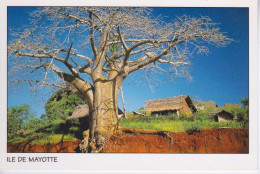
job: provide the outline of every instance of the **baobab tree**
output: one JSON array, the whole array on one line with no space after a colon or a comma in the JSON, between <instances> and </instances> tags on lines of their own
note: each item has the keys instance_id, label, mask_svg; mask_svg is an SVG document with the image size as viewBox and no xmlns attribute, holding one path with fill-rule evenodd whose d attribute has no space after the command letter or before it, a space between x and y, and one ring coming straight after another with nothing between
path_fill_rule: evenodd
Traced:
<instances>
[{"instance_id":1,"label":"baobab tree","mask_svg":"<svg viewBox=\"0 0 260 174\"><path fill-rule=\"evenodd\" d=\"M90 114L88 152L101 152L107 139L118 130L118 94L124 79L132 73L139 70L148 70L157 69L168 74L179 75L188 74L188 68L190 64L189 59L194 53L208 53L208 44L220 47L226 46L231 40L225 34L221 32L216 23L206 16L200 16L199 18L186 16L176 17L172 22L165 22L164 18L153 16L152 8L91 7L43 7L37 9L31 13L31 23L18 31L12 31L13 39L8 42L9 71L10 78L9 84L17 84L29 83L32 89L49 86L63 88L67 82L71 84L84 96L89 106Z\"/></svg>"}]
</instances>

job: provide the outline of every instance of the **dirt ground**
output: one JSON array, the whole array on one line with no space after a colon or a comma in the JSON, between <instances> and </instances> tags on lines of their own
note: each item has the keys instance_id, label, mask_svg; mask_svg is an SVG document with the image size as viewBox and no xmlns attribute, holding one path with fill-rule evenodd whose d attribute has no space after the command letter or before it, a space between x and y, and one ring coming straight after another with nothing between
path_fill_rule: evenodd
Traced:
<instances>
[{"instance_id":1,"label":"dirt ground","mask_svg":"<svg viewBox=\"0 0 260 174\"><path fill-rule=\"evenodd\" d=\"M73 153L77 152L77 148L80 142L80 140L76 140L78 141L67 141L51 144L52 143L44 144L32 144L24 142L22 143L13 143L8 144L8 152L13 153L23 153L21 152L30 153Z\"/></svg>"},{"instance_id":2,"label":"dirt ground","mask_svg":"<svg viewBox=\"0 0 260 174\"><path fill-rule=\"evenodd\" d=\"M221 128L209 130L189 132L176 133L172 133L160 131L149 131L130 129L125 130L121 133L110 138L110 139L106 144L104 150L105 153L249 153L249 134L248 129L239 129ZM80 140L75 141L68 141L56 143L54 144L34 145L27 143L18 143L8 144L8 152L18 152L43 153L73 153L78 152L78 145Z\"/></svg>"}]
</instances>

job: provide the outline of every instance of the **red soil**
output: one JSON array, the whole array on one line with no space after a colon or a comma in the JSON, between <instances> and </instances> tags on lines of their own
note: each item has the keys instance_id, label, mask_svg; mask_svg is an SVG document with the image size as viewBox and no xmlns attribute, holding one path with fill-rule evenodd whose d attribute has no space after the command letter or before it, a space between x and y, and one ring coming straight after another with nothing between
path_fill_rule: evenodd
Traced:
<instances>
[{"instance_id":1,"label":"red soil","mask_svg":"<svg viewBox=\"0 0 260 174\"><path fill-rule=\"evenodd\" d=\"M30 144L25 142L21 143L9 143L8 146L8 152L15 153L27 152L28 153L75 153L78 146L80 142L80 140L75 140L77 141L67 141L51 144L50 143L46 144Z\"/></svg>"},{"instance_id":2,"label":"red soil","mask_svg":"<svg viewBox=\"0 0 260 174\"><path fill-rule=\"evenodd\" d=\"M193 134L189 134L185 132L181 133L174 133L158 132L156 133L148 131L123 133L112 137L107 143L104 148L104 152L109 153L249 153L249 140L248 136L249 134L247 129L229 129L219 129L207 130L199 132L194 132ZM76 152L76 149L80 141L67 141L62 143L39 145L33 145L24 143L20 143L8 144L8 152L34 152L39 153L43 152L48 153L48 152L61 153L71 153Z\"/></svg>"},{"instance_id":3,"label":"red soil","mask_svg":"<svg viewBox=\"0 0 260 174\"><path fill-rule=\"evenodd\" d=\"M106 145L104 152L110 152L133 153L249 153L248 134L248 130L230 129L213 129L199 132L195 132L190 135L186 132L180 133L171 133L167 135L145 134L142 133L137 135L133 134L125 134L121 136L116 136L112 137L110 141Z\"/></svg>"}]
</instances>

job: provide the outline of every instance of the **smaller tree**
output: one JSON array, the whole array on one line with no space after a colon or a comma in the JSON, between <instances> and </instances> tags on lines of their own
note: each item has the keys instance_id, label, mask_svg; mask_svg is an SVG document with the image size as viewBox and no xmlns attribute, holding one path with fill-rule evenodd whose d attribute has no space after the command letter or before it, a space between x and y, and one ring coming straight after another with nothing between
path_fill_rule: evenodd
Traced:
<instances>
[{"instance_id":1,"label":"smaller tree","mask_svg":"<svg viewBox=\"0 0 260 174\"><path fill-rule=\"evenodd\" d=\"M8 122L8 135L14 134L21 130L23 123L24 125L27 121L35 116L35 114L31 112L30 107L28 104L23 104L25 105L15 106L8 108L7 116Z\"/></svg>"},{"instance_id":2,"label":"smaller tree","mask_svg":"<svg viewBox=\"0 0 260 174\"><path fill-rule=\"evenodd\" d=\"M249 101L248 97L246 98L241 98L241 103L243 104L243 108L241 110L237 115L238 119L238 121L243 121L247 124L248 124L249 118Z\"/></svg>"},{"instance_id":3,"label":"smaller tree","mask_svg":"<svg viewBox=\"0 0 260 174\"><path fill-rule=\"evenodd\" d=\"M249 108L249 98L248 97L246 98L242 97L244 98L241 98L241 103L243 104L243 108L248 110Z\"/></svg>"},{"instance_id":4,"label":"smaller tree","mask_svg":"<svg viewBox=\"0 0 260 174\"><path fill-rule=\"evenodd\" d=\"M45 107L46 113L41 115L41 118L49 123L55 120L65 120L71 115L75 108L77 106L81 104L85 104L85 101L75 94L69 89L61 89L56 91L47 102L45 105Z\"/></svg>"}]
</instances>

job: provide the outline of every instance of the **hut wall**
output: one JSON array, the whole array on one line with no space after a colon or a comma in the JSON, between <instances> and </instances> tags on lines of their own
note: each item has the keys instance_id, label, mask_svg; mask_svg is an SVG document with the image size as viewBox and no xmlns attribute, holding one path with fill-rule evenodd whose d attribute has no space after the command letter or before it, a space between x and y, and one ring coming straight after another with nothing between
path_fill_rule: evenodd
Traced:
<instances>
[{"instance_id":1,"label":"hut wall","mask_svg":"<svg viewBox=\"0 0 260 174\"><path fill-rule=\"evenodd\" d=\"M183 105L183 109L187 110L191 110L190 109L187 102L185 102L187 101L183 102L182 107Z\"/></svg>"},{"instance_id":2,"label":"hut wall","mask_svg":"<svg viewBox=\"0 0 260 174\"><path fill-rule=\"evenodd\" d=\"M191 116L193 113L189 110L183 109L181 110L180 111L180 116L185 116L183 115L187 116Z\"/></svg>"},{"instance_id":3,"label":"hut wall","mask_svg":"<svg viewBox=\"0 0 260 174\"><path fill-rule=\"evenodd\" d=\"M156 115L156 114L161 115L175 114L177 114L177 110L167 110L163 111L155 111L151 112L151 114Z\"/></svg>"},{"instance_id":4,"label":"hut wall","mask_svg":"<svg viewBox=\"0 0 260 174\"><path fill-rule=\"evenodd\" d=\"M215 116L215 121L221 122L229 120L233 120L233 116L228 113L220 113Z\"/></svg>"},{"instance_id":5,"label":"hut wall","mask_svg":"<svg viewBox=\"0 0 260 174\"><path fill-rule=\"evenodd\" d=\"M183 102L182 106L184 107L181 109L180 110L180 115L192 116L191 115L193 114L190 108L189 107L188 103L186 102L187 101Z\"/></svg>"},{"instance_id":6,"label":"hut wall","mask_svg":"<svg viewBox=\"0 0 260 174\"><path fill-rule=\"evenodd\" d=\"M227 121L227 120L220 116L218 116L218 122L222 122Z\"/></svg>"}]
</instances>

